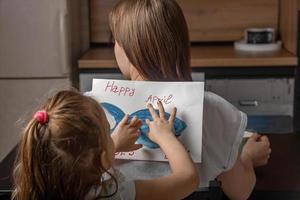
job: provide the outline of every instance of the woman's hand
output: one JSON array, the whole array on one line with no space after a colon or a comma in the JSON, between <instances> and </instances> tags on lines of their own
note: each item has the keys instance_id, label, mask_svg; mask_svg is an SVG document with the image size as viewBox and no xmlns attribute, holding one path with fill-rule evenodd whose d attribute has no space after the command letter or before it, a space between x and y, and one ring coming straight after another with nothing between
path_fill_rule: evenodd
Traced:
<instances>
[{"instance_id":1,"label":"woman's hand","mask_svg":"<svg viewBox=\"0 0 300 200\"><path fill-rule=\"evenodd\" d=\"M252 162L253 167L255 167L262 166L267 164L270 157L271 151L269 140L267 136L261 136L258 134L253 134L248 140L244 146L242 151L241 156L242 161L249 160Z\"/></svg>"},{"instance_id":2,"label":"woman's hand","mask_svg":"<svg viewBox=\"0 0 300 200\"><path fill-rule=\"evenodd\" d=\"M165 111L163 106L161 102L159 100L157 104L158 105L159 111L159 116L156 112L152 105L153 104L148 104L148 108L151 115L153 119L153 121L148 120L147 118L146 122L149 127L149 130L148 137L155 142L159 144L161 141L167 138L171 137L175 137L172 131L173 130L174 122L176 115L176 108L173 108L168 121L165 117Z\"/></svg>"},{"instance_id":3,"label":"woman's hand","mask_svg":"<svg viewBox=\"0 0 300 200\"><path fill-rule=\"evenodd\" d=\"M116 152L125 152L134 151L141 148L143 146L140 144L135 144L136 141L140 135L140 133L139 129L142 125L142 121L135 116L134 116L130 122L129 121L129 116L127 113L125 116L113 132L111 136L114 142L116 150Z\"/></svg>"}]
</instances>

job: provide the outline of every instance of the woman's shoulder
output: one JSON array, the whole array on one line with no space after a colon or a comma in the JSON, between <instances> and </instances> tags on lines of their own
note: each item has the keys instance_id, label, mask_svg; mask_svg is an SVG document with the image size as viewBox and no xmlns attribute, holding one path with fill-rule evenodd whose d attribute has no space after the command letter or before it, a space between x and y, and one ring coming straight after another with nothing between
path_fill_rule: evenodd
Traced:
<instances>
[{"instance_id":1,"label":"woman's shoulder","mask_svg":"<svg viewBox=\"0 0 300 200\"><path fill-rule=\"evenodd\" d=\"M204 94L204 107L211 106L212 106L216 109L224 109L228 107L234 111L238 111L238 109L225 99L222 97L212 92L206 91Z\"/></svg>"},{"instance_id":2,"label":"woman's shoulder","mask_svg":"<svg viewBox=\"0 0 300 200\"><path fill-rule=\"evenodd\" d=\"M247 116L233 105L222 97L212 92L205 92L204 97L204 101L203 116L204 120L211 119L216 123L216 122L220 123L224 123L225 126L229 126L231 127L235 125L239 126L240 124L245 122L247 120Z\"/></svg>"},{"instance_id":3,"label":"woman's shoulder","mask_svg":"<svg viewBox=\"0 0 300 200\"><path fill-rule=\"evenodd\" d=\"M135 199L135 195L136 193L135 188L135 184L134 180L130 180L126 178L125 177L120 171L118 171L119 175L118 184L119 184L118 189L118 191L120 199L133 200Z\"/></svg>"}]
</instances>

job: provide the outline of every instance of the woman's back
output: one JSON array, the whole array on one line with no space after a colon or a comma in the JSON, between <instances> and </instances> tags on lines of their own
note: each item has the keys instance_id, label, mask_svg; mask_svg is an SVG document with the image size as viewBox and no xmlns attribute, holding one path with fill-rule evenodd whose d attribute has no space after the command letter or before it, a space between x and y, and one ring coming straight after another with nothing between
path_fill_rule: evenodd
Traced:
<instances>
[{"instance_id":1,"label":"woman's back","mask_svg":"<svg viewBox=\"0 0 300 200\"><path fill-rule=\"evenodd\" d=\"M200 187L208 187L209 181L215 179L219 174L232 168L237 158L240 144L247 124L247 118L245 114L238 110L231 104L221 97L211 92L205 92L204 100L203 119L202 156L202 162L198 165L200 173ZM135 179L148 179L169 174L170 172L169 164L165 162L135 161L131 161L117 160L117 168L124 172L128 178Z\"/></svg>"}]
</instances>

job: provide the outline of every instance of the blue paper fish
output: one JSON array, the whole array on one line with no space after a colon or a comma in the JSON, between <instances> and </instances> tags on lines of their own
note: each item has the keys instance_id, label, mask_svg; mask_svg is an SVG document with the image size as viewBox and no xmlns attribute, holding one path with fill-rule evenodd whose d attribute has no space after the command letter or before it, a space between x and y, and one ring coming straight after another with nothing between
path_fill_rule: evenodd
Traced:
<instances>
[{"instance_id":1,"label":"blue paper fish","mask_svg":"<svg viewBox=\"0 0 300 200\"><path fill-rule=\"evenodd\" d=\"M153 120L151 114L148 109L142 109L130 114L130 118L136 116L142 121L142 125L140 129L141 133L141 134L137 141L140 144L142 144L147 147L152 149L159 148L159 145L149 139L147 135L149 131L149 127L146 123L146 119ZM126 115L125 114L121 109L114 105L109 103L103 102L105 103L101 103L104 109L105 109L111 114L115 121L115 125L111 130L112 132L124 117ZM177 118L175 118L174 124L175 136L178 137L180 136L182 132L187 126L184 121L181 120ZM165 113L166 119L169 119L170 115L169 113ZM159 113L157 109L156 111L158 113Z\"/></svg>"}]
</instances>

